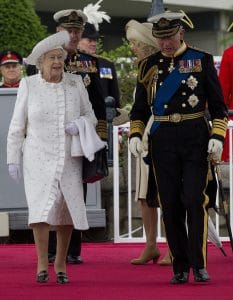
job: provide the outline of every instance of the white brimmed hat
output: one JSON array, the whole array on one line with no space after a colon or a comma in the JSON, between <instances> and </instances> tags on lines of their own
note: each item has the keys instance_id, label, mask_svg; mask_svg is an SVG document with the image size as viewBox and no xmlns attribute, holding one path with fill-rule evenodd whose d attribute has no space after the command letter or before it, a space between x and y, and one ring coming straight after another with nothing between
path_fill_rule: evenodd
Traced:
<instances>
[{"instance_id":1,"label":"white brimmed hat","mask_svg":"<svg viewBox=\"0 0 233 300\"><path fill-rule=\"evenodd\" d=\"M126 36L127 40L135 40L140 41L148 45L152 46L157 47L157 42L155 38L154 38L152 34L152 30L153 24L151 23L141 23L135 20L131 20L126 24L125 28L126 32Z\"/></svg>"},{"instance_id":2,"label":"white brimmed hat","mask_svg":"<svg viewBox=\"0 0 233 300\"><path fill-rule=\"evenodd\" d=\"M52 50L57 49L63 49L63 47L69 43L70 39L69 33L68 32L64 30L54 34L44 39L37 44L36 45L33 49L30 55L25 60L27 64L36 65L38 61L39 58L44 54Z\"/></svg>"},{"instance_id":3,"label":"white brimmed hat","mask_svg":"<svg viewBox=\"0 0 233 300\"><path fill-rule=\"evenodd\" d=\"M58 24L59 25L65 28L70 28L74 27L78 28L83 29L85 24L87 21L87 16L81 11L83 10L70 9L66 9L68 10L63 10L56 12L53 16L54 19Z\"/></svg>"}]
</instances>

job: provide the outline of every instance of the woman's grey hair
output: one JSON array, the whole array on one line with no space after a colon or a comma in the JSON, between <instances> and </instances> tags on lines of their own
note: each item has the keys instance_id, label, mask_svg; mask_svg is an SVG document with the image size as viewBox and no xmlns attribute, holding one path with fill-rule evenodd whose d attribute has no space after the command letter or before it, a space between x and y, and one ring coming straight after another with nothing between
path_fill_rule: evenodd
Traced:
<instances>
[{"instance_id":1,"label":"woman's grey hair","mask_svg":"<svg viewBox=\"0 0 233 300\"><path fill-rule=\"evenodd\" d=\"M38 59L36 63L36 67L40 72L42 68L42 63L46 54L47 53L56 49L58 49L62 50L64 58L65 61L66 58L68 53L67 52L64 48L60 47L58 48L52 49L49 51L41 55Z\"/></svg>"}]
</instances>

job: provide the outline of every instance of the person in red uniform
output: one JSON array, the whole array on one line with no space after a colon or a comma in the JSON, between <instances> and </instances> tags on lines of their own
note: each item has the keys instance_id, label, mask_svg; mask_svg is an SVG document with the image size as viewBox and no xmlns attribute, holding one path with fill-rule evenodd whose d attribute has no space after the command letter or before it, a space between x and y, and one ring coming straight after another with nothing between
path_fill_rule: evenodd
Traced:
<instances>
[{"instance_id":1,"label":"person in red uniform","mask_svg":"<svg viewBox=\"0 0 233 300\"><path fill-rule=\"evenodd\" d=\"M13 50L4 50L0 52L0 69L2 77L2 83L0 86L0 88L15 88L19 87L19 83L21 78L21 65L23 61L23 59L21 55L15 51Z\"/></svg>"},{"instance_id":2,"label":"person in red uniform","mask_svg":"<svg viewBox=\"0 0 233 300\"><path fill-rule=\"evenodd\" d=\"M228 110L233 110L233 46L231 46L224 50L220 66L219 77L221 85L225 103L226 103ZM223 161L228 162L229 160L229 135L227 131L226 139L225 140L222 158ZM233 32L233 21L229 27L228 27L227 31L229 32ZM228 118L233 119L233 115L232 117L230 113Z\"/></svg>"}]
</instances>

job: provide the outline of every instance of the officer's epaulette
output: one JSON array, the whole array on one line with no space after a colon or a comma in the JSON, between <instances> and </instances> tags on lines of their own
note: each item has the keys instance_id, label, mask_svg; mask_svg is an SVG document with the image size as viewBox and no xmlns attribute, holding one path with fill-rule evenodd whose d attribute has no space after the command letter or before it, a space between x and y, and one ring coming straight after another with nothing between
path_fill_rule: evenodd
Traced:
<instances>
[{"instance_id":1,"label":"officer's epaulette","mask_svg":"<svg viewBox=\"0 0 233 300\"><path fill-rule=\"evenodd\" d=\"M153 57L157 55L157 53L155 53L141 60L138 64L138 78L139 82L140 82L144 83L150 76L150 78L153 77L158 70L158 69L157 65L153 65L155 64L153 63L150 62L152 58L152 62L153 62Z\"/></svg>"},{"instance_id":2,"label":"officer's epaulette","mask_svg":"<svg viewBox=\"0 0 233 300\"><path fill-rule=\"evenodd\" d=\"M149 63L151 59L154 61L154 57L158 55L160 53L158 52L152 54L148 56L147 56L142 59L138 61L138 67L141 68L139 67L143 64L147 64L147 61Z\"/></svg>"},{"instance_id":3,"label":"officer's epaulette","mask_svg":"<svg viewBox=\"0 0 233 300\"><path fill-rule=\"evenodd\" d=\"M205 53L211 55L213 55L211 53L207 52L207 51L194 46L188 46L188 48L195 50L199 52Z\"/></svg>"},{"instance_id":4,"label":"officer's epaulette","mask_svg":"<svg viewBox=\"0 0 233 300\"><path fill-rule=\"evenodd\" d=\"M144 58L139 61L138 62L138 76L139 78L143 77L145 72L148 59L148 57Z\"/></svg>"}]
</instances>

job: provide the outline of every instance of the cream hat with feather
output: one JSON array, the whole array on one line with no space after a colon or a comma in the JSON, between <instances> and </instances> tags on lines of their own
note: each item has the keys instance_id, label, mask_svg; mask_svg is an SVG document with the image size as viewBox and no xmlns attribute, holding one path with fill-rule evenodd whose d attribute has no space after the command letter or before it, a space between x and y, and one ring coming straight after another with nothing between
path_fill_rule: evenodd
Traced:
<instances>
[{"instance_id":1,"label":"cream hat with feather","mask_svg":"<svg viewBox=\"0 0 233 300\"><path fill-rule=\"evenodd\" d=\"M151 23L141 23L135 20L131 20L126 24L125 28L126 32L126 36L127 40L135 40L140 41L146 44L154 47L158 47L157 44L156 40L153 36L152 34L152 30L153 24Z\"/></svg>"}]
</instances>

